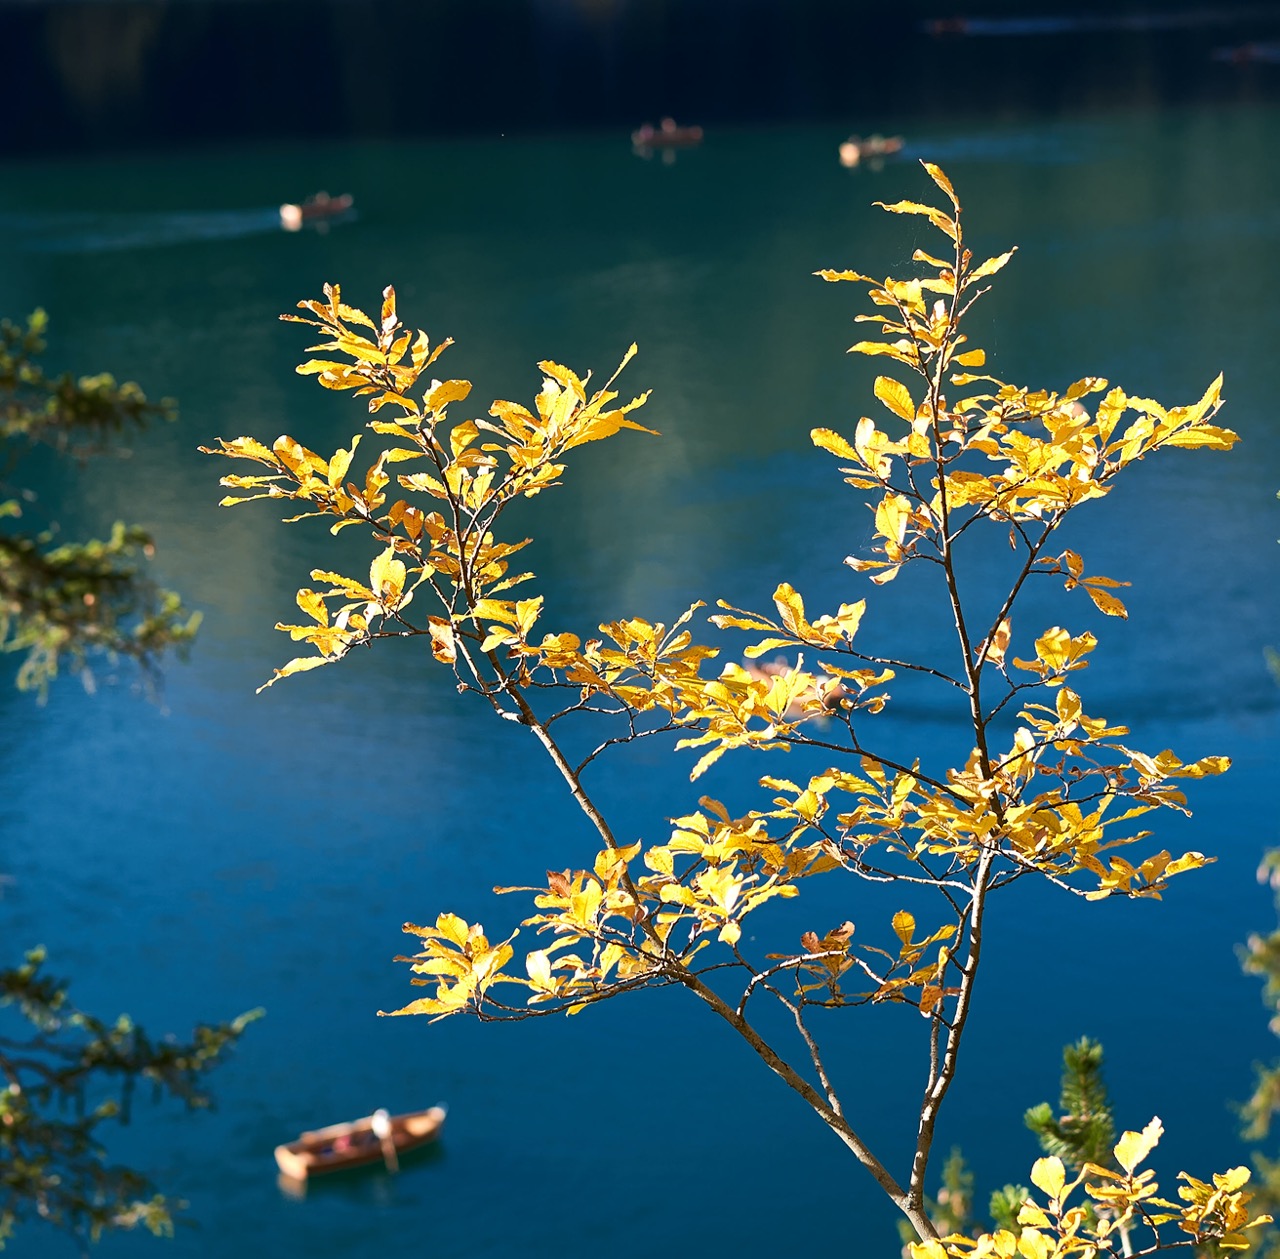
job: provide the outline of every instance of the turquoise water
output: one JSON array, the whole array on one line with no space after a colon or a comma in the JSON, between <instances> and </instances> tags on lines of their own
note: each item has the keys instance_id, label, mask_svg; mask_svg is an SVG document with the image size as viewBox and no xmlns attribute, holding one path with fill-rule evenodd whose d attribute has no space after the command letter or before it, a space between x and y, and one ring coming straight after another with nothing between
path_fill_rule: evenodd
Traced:
<instances>
[{"instance_id":1,"label":"turquoise water","mask_svg":"<svg viewBox=\"0 0 1280 1259\"><path fill-rule=\"evenodd\" d=\"M630 386L655 390L645 416L663 438L631 436L583 452L564 488L536 503L533 562L557 622L580 629L628 613L670 618L697 596L763 606L779 579L791 579L816 607L866 593L840 561L870 537L865 513L806 435L818 423L848 430L869 407L872 369L842 353L855 337L856 291L812 279L819 266L887 272L931 240L870 204L931 191L914 160L850 173L834 162L840 134L819 128L721 133L671 164L634 158L624 136L214 151L143 158L10 163L0 173L0 311L50 310L53 364L82 372L107 368L181 401L181 419L122 458L44 476L46 503L68 530L139 518L159 537L158 571L206 614L191 664L169 669L161 703L147 704L124 679L91 697L65 682L45 707L0 688L0 859L5 949L43 942L88 1009L127 1009L154 1031L267 1007L217 1081L220 1110L203 1117L143 1108L117 1146L191 1203L172 1255L429 1253L444 1259L593 1252L625 1259L662 1249L748 1258L843 1244L859 1254L895 1254L894 1217L865 1173L732 1036L674 993L649 994L567 1019L498 1026L375 1018L410 998L400 925L451 908L501 931L519 911L489 891L590 859L594 847L533 746L454 694L449 679L411 648L374 651L253 695L292 645L273 629L312 567L368 562L349 530L336 547L320 523L282 527L265 504L219 512L221 466L194 453L216 436L292 434L319 450L345 442L361 415L293 373L306 333L275 318L331 279L366 308L393 281L406 319L457 342L444 363L483 397L532 398L542 357L608 374L634 338ZM1123 1125L1164 1118L1161 1169L1205 1172L1243 1159L1231 1109L1272 1047L1254 983L1239 976L1234 947L1273 917L1252 870L1280 830L1272 794L1280 704L1262 652L1280 641L1280 435L1273 407L1280 202L1280 111L1242 108L1034 123L924 119L912 130L907 157L940 161L958 185L976 250L1021 247L987 304L988 348L1005 378L1057 386L1090 372L1170 402L1190 401L1223 369L1229 422L1245 439L1232 455L1170 452L1081 516L1072 544L1100 571L1133 582L1128 624L1107 624L1084 692L1088 708L1132 725L1137 747L1232 755L1232 774L1195 786L1193 820L1159 819L1161 845L1216 853L1220 860L1157 903L1092 905L1027 890L996 904L981 998L938 1148L962 1143L985 1190L1022 1176L1037 1152L1020 1115L1055 1093L1061 1044L1084 1033L1103 1039ZM374 1171L293 1199L278 1190L270 1149L305 1126L442 1101L451 1107L445 1142L396 1179ZM903 1172L926 1050L911 1012L874 1009L832 1026L833 1053L855 1123L895 1171ZM626 835L656 837L707 788L747 808L760 761L731 762L694 787L655 750L603 769L595 787ZM904 583L872 595L865 631L904 654L938 642L937 614ZM935 695L906 688L884 719L889 736L926 760L949 753L953 735ZM358 216L326 233L278 231L272 206L322 187L355 194ZM17 1257L75 1252L32 1231L10 1246ZM834 892L813 893L813 915L858 916ZM1045 595L1044 622L1089 620ZM102 1252L129 1255L156 1244L123 1237Z\"/></svg>"}]
</instances>

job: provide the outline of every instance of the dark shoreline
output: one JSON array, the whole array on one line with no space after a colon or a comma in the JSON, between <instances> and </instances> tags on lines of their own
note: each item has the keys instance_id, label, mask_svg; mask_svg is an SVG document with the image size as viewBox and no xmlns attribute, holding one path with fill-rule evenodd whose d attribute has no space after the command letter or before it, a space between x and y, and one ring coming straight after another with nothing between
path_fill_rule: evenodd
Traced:
<instances>
[{"instance_id":1,"label":"dark shoreline","mask_svg":"<svg viewBox=\"0 0 1280 1259\"><path fill-rule=\"evenodd\" d=\"M1219 7L1171 2L1121 12L1110 6L993 3L959 10L948 4L865 5L849 0L514 0L0 0L0 48L7 50L7 107L0 154L106 153L243 139L306 139L535 133L598 126L632 127L665 114L707 126L830 120L863 132L901 125L917 113L945 109L1006 115L1211 101L1280 99L1280 3Z\"/></svg>"}]
</instances>

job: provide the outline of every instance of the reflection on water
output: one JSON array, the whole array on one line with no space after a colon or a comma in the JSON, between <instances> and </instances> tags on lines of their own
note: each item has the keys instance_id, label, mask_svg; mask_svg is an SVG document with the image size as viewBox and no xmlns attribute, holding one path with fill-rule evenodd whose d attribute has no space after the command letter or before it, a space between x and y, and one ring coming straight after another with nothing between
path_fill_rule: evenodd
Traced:
<instances>
[{"instance_id":1,"label":"reflection on water","mask_svg":"<svg viewBox=\"0 0 1280 1259\"><path fill-rule=\"evenodd\" d=\"M283 1197L298 1202L328 1197L354 1205L369 1201L385 1207L393 1202L396 1189L404 1183L398 1177L426 1175L429 1169L443 1162L448 1154L444 1138L428 1145L402 1152L398 1156L399 1169L393 1173L380 1163L368 1164L334 1173L300 1180L280 1172L276 1179L277 1187Z\"/></svg>"},{"instance_id":2,"label":"reflection on water","mask_svg":"<svg viewBox=\"0 0 1280 1259\"><path fill-rule=\"evenodd\" d=\"M874 368L846 356L861 306L851 289L812 279L820 266L888 273L933 239L869 202L933 195L914 160L850 173L834 157L847 128L713 134L673 165L635 161L626 138L302 148L135 162L107 212L89 215L102 169L69 163L4 172L0 307L51 310L51 367L111 371L182 401L182 421L140 441L132 457L48 485L51 513L71 529L142 517L158 537L160 573L207 613L192 663L169 674L166 716L120 692L56 691L45 710L1 691L0 758L4 939L45 944L87 1008L128 1009L155 1030L267 1006L221 1081L218 1114L138 1116L124 1150L165 1174L202 1224L168 1248L176 1259L267 1253L331 1256L400 1250L410 1229L443 1259L549 1258L585 1244L611 1259L642 1259L660 1229L686 1252L754 1258L848 1244L848 1220L865 1221L865 1254L896 1254L894 1220L820 1127L729 1038L670 993L513 1028L375 1018L408 1000L400 925L451 908L505 934L521 909L490 890L592 860L594 846L522 734L465 703L424 654L391 646L252 694L293 649L271 626L296 618L293 593L315 567L367 572L369 550L315 522L282 528L265 504L219 512L218 468L192 452L216 436L293 434L324 453L346 444L365 416L292 374L307 337L275 317L332 280L366 310L393 281L405 319L456 341L441 368L474 381L476 415L496 396L530 402L544 357L608 375L632 339L641 345L623 388L655 390L642 419L664 433L586 447L560 487L520 515L548 626L588 635L606 617L674 618L697 597L765 608L778 581L792 580L814 613L867 594L866 643L898 657L930 652L948 639L946 620L909 576L870 594L840 561L869 542L871 515L806 435L819 424L848 434L873 407ZM1004 377L1059 388L1092 371L1167 402L1190 402L1224 369L1228 422L1245 440L1231 455L1172 452L1138 467L1112 498L1086 508L1070 541L1096 571L1131 582L1129 623L1097 625L1087 606L1042 583L1018 625L1094 628L1102 642L1080 684L1089 712L1134 725L1136 746L1234 757L1233 773L1195 789L1195 819L1160 823L1160 844L1216 852L1220 861L1156 907L1014 895L991 914L990 970L940 1148L962 1141L985 1190L1024 1174L1037 1149L1020 1124L1023 1109L1055 1091L1062 1044L1087 1032L1103 1041L1123 1125L1163 1116L1168 1164L1198 1172L1243 1161L1227 1101L1248 1091L1251 1059L1272 1054L1253 985L1239 976L1233 945L1272 913L1251 872L1278 829L1272 798L1280 700L1262 651L1280 640L1280 435L1274 409L1270 260L1280 245L1280 114L1243 109L1003 127L921 118L907 136L912 155L942 162L960 190L976 247L1021 245L975 329ZM412 1109L440 1098L451 1104L448 1158L283 1200L271 1156L273 1145L336 1115ZM874 1011L833 1025L833 1069L848 1085L859 1128L899 1166L924 1060L914 1017ZM749 809L763 761L727 758L700 783L648 746L630 760L600 763L591 784L629 837L657 838L705 792ZM185 212L231 191L248 206L322 184L352 190L362 215L329 235L282 233L276 209ZM909 755L936 762L954 739L934 694L902 687L879 720ZM778 909L784 932L861 915L836 885ZM1102 970L1101 948L1143 974L1139 992ZM722 1209L762 1167L770 1170L749 1208ZM995 571L1002 550L974 557L975 580ZM18 1241L16 1259L58 1249ZM1184 1061L1205 1064L1188 1088Z\"/></svg>"}]
</instances>

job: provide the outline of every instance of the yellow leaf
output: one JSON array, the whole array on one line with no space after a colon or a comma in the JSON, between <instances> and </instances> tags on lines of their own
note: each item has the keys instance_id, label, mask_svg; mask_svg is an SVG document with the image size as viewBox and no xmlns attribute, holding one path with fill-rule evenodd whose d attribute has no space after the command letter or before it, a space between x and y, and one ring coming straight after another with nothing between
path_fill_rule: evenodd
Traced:
<instances>
[{"instance_id":1,"label":"yellow leaf","mask_svg":"<svg viewBox=\"0 0 1280 1259\"><path fill-rule=\"evenodd\" d=\"M802 598L789 583L780 583L774 593L774 601L786 628L799 636L803 636L804 632L808 627Z\"/></svg>"},{"instance_id":2,"label":"yellow leaf","mask_svg":"<svg viewBox=\"0 0 1280 1259\"><path fill-rule=\"evenodd\" d=\"M352 438L352 444L349 450L339 449L330 460L328 464L327 477L330 487L338 487L345 478L361 436L357 435Z\"/></svg>"},{"instance_id":3,"label":"yellow leaf","mask_svg":"<svg viewBox=\"0 0 1280 1259\"><path fill-rule=\"evenodd\" d=\"M910 1242L908 1248L911 1259L948 1259L948 1254L942 1243L936 1240L931 1239L924 1242Z\"/></svg>"},{"instance_id":4,"label":"yellow leaf","mask_svg":"<svg viewBox=\"0 0 1280 1259\"><path fill-rule=\"evenodd\" d=\"M848 348L848 353L859 353L869 355L882 355L891 357L912 366L918 366L918 356L914 342L906 339L891 343L868 341L861 341Z\"/></svg>"},{"instance_id":5,"label":"yellow leaf","mask_svg":"<svg viewBox=\"0 0 1280 1259\"><path fill-rule=\"evenodd\" d=\"M1141 1132L1126 1131L1114 1148L1114 1155L1120 1166L1130 1175L1157 1144L1163 1132L1163 1127L1159 1118L1155 1116Z\"/></svg>"},{"instance_id":6,"label":"yellow leaf","mask_svg":"<svg viewBox=\"0 0 1280 1259\"><path fill-rule=\"evenodd\" d=\"M446 911L437 916L435 928L435 933L451 941L460 947L467 943L470 933L469 924L459 916Z\"/></svg>"},{"instance_id":7,"label":"yellow leaf","mask_svg":"<svg viewBox=\"0 0 1280 1259\"><path fill-rule=\"evenodd\" d=\"M898 381L884 376L877 376L874 385L874 393L890 411L909 422L915 419L916 409L908 389Z\"/></svg>"},{"instance_id":8,"label":"yellow leaf","mask_svg":"<svg viewBox=\"0 0 1280 1259\"><path fill-rule=\"evenodd\" d=\"M381 327L384 332L388 332L394 329L398 323L396 312L396 297L394 287L389 285L383 289L383 301L381 311Z\"/></svg>"},{"instance_id":9,"label":"yellow leaf","mask_svg":"<svg viewBox=\"0 0 1280 1259\"><path fill-rule=\"evenodd\" d=\"M1046 1235L1033 1228L1024 1228L1019 1235L1017 1246L1017 1253L1024 1259L1049 1259L1054 1252L1051 1243Z\"/></svg>"},{"instance_id":10,"label":"yellow leaf","mask_svg":"<svg viewBox=\"0 0 1280 1259\"><path fill-rule=\"evenodd\" d=\"M497 621L504 624L511 625L516 624L516 614L510 601L482 598L476 602L472 610L473 617L477 620L484 618Z\"/></svg>"},{"instance_id":11,"label":"yellow leaf","mask_svg":"<svg viewBox=\"0 0 1280 1259\"><path fill-rule=\"evenodd\" d=\"M1127 619L1127 610L1122 601L1091 584L1085 584L1084 588L1098 609L1108 616L1116 616Z\"/></svg>"},{"instance_id":12,"label":"yellow leaf","mask_svg":"<svg viewBox=\"0 0 1280 1259\"><path fill-rule=\"evenodd\" d=\"M967 276L969 281L974 281L995 273L1004 267L1016 251L1016 247L996 257L989 258Z\"/></svg>"},{"instance_id":13,"label":"yellow leaf","mask_svg":"<svg viewBox=\"0 0 1280 1259\"><path fill-rule=\"evenodd\" d=\"M411 1015L430 1014L443 1015L456 1012L459 1007L451 1003L447 1003L435 998L420 998L399 1009L388 1011L378 1010L379 1017L407 1016Z\"/></svg>"},{"instance_id":14,"label":"yellow leaf","mask_svg":"<svg viewBox=\"0 0 1280 1259\"><path fill-rule=\"evenodd\" d=\"M986 659L998 665L1003 663L1011 637L1011 621L1007 616L998 624L987 645Z\"/></svg>"},{"instance_id":15,"label":"yellow leaf","mask_svg":"<svg viewBox=\"0 0 1280 1259\"><path fill-rule=\"evenodd\" d=\"M900 910L895 913L892 921L893 929L904 945L910 943L915 929L915 919L910 913L904 910Z\"/></svg>"},{"instance_id":16,"label":"yellow leaf","mask_svg":"<svg viewBox=\"0 0 1280 1259\"><path fill-rule=\"evenodd\" d=\"M849 281L856 281L877 284L878 282L871 277L849 270L836 271L831 269L824 269L812 273L828 282Z\"/></svg>"},{"instance_id":17,"label":"yellow leaf","mask_svg":"<svg viewBox=\"0 0 1280 1259\"><path fill-rule=\"evenodd\" d=\"M814 428L810 434L813 444L842 458L857 460L857 452L844 437L830 429L822 428Z\"/></svg>"},{"instance_id":18,"label":"yellow leaf","mask_svg":"<svg viewBox=\"0 0 1280 1259\"><path fill-rule=\"evenodd\" d=\"M1053 1199L1059 1199L1065 1185L1065 1172L1063 1163L1056 1157L1044 1157L1037 1160L1033 1166L1030 1175L1033 1185Z\"/></svg>"},{"instance_id":19,"label":"yellow leaf","mask_svg":"<svg viewBox=\"0 0 1280 1259\"><path fill-rule=\"evenodd\" d=\"M860 600L853 604L841 604L836 616L836 620L842 632L848 640L852 641L857 632L866 607L866 600Z\"/></svg>"},{"instance_id":20,"label":"yellow leaf","mask_svg":"<svg viewBox=\"0 0 1280 1259\"><path fill-rule=\"evenodd\" d=\"M526 638L540 614L543 603L543 596L537 596L533 598L518 601L516 605L516 623L522 638Z\"/></svg>"},{"instance_id":21,"label":"yellow leaf","mask_svg":"<svg viewBox=\"0 0 1280 1259\"><path fill-rule=\"evenodd\" d=\"M545 951L537 950L527 955L525 963L527 972L534 987L546 991L554 990L554 986L551 976L551 968L549 959Z\"/></svg>"},{"instance_id":22,"label":"yellow leaf","mask_svg":"<svg viewBox=\"0 0 1280 1259\"><path fill-rule=\"evenodd\" d=\"M1229 450L1239 439L1238 435L1229 429L1206 425L1198 425L1192 428L1177 431L1165 440L1166 445L1188 448L1205 448L1223 450Z\"/></svg>"},{"instance_id":23,"label":"yellow leaf","mask_svg":"<svg viewBox=\"0 0 1280 1259\"><path fill-rule=\"evenodd\" d=\"M328 611L322 596L314 591L307 589L302 589L297 592L296 601L301 610L305 612L321 625L326 627L329 623Z\"/></svg>"},{"instance_id":24,"label":"yellow leaf","mask_svg":"<svg viewBox=\"0 0 1280 1259\"><path fill-rule=\"evenodd\" d=\"M1051 1226L1050 1217L1029 1199L1020 1207L1017 1219L1017 1223L1039 1228L1047 1228Z\"/></svg>"},{"instance_id":25,"label":"yellow leaf","mask_svg":"<svg viewBox=\"0 0 1280 1259\"><path fill-rule=\"evenodd\" d=\"M443 382L434 381L424 400L427 410L437 412L451 402L465 400L472 388L471 383L464 380L451 380Z\"/></svg>"},{"instance_id":26,"label":"yellow leaf","mask_svg":"<svg viewBox=\"0 0 1280 1259\"><path fill-rule=\"evenodd\" d=\"M1063 396L1065 401L1073 401L1092 392L1098 392L1108 387L1108 382L1105 378L1097 377L1086 377L1073 383Z\"/></svg>"},{"instance_id":27,"label":"yellow leaf","mask_svg":"<svg viewBox=\"0 0 1280 1259\"><path fill-rule=\"evenodd\" d=\"M572 392L578 402L585 402L586 398L584 385L580 378L570 369L551 361L541 361L538 365L543 372L562 386Z\"/></svg>"},{"instance_id":28,"label":"yellow leaf","mask_svg":"<svg viewBox=\"0 0 1280 1259\"><path fill-rule=\"evenodd\" d=\"M960 207L954 189L949 179L938 165L923 160L922 165L931 178L947 195L958 211Z\"/></svg>"},{"instance_id":29,"label":"yellow leaf","mask_svg":"<svg viewBox=\"0 0 1280 1259\"><path fill-rule=\"evenodd\" d=\"M671 876L674 872L672 850L665 847L655 847L646 851L644 855L645 865L656 873Z\"/></svg>"},{"instance_id":30,"label":"yellow leaf","mask_svg":"<svg viewBox=\"0 0 1280 1259\"><path fill-rule=\"evenodd\" d=\"M904 540L910 513L910 502L903 494L888 494L876 508L876 532L890 543L892 548L888 552L891 558L897 558L898 549Z\"/></svg>"},{"instance_id":31,"label":"yellow leaf","mask_svg":"<svg viewBox=\"0 0 1280 1259\"><path fill-rule=\"evenodd\" d=\"M953 240L957 240L957 229L953 220L936 208L912 201L904 200L890 204L876 202L875 204L890 213L920 215L928 217L932 223Z\"/></svg>"},{"instance_id":32,"label":"yellow leaf","mask_svg":"<svg viewBox=\"0 0 1280 1259\"><path fill-rule=\"evenodd\" d=\"M260 693L282 678L300 672L307 671L332 662L327 656L296 657L280 669L274 670L274 675L272 679L256 689L256 693Z\"/></svg>"},{"instance_id":33,"label":"yellow leaf","mask_svg":"<svg viewBox=\"0 0 1280 1259\"><path fill-rule=\"evenodd\" d=\"M443 663L453 664L456 659L456 650L453 627L449 621L435 616L429 616L428 621L428 628L431 639L431 646L434 657Z\"/></svg>"},{"instance_id":34,"label":"yellow leaf","mask_svg":"<svg viewBox=\"0 0 1280 1259\"><path fill-rule=\"evenodd\" d=\"M450 433L450 447L455 461L477 439L480 431L475 421L469 420L455 425Z\"/></svg>"},{"instance_id":35,"label":"yellow leaf","mask_svg":"<svg viewBox=\"0 0 1280 1259\"><path fill-rule=\"evenodd\" d=\"M1215 1173L1213 1177L1215 1188L1228 1193L1235 1193L1250 1181L1251 1175L1250 1169L1245 1166L1238 1166L1223 1173Z\"/></svg>"},{"instance_id":36,"label":"yellow leaf","mask_svg":"<svg viewBox=\"0 0 1280 1259\"><path fill-rule=\"evenodd\" d=\"M1205 757L1193 763L1183 766L1179 776L1190 777L1202 777L1208 775L1217 775L1225 772L1231 767L1231 758L1224 756L1219 755Z\"/></svg>"},{"instance_id":37,"label":"yellow leaf","mask_svg":"<svg viewBox=\"0 0 1280 1259\"><path fill-rule=\"evenodd\" d=\"M386 607L393 608L400 603L407 572L405 564L395 557L395 547L390 546L373 560L370 567L370 588Z\"/></svg>"}]
</instances>

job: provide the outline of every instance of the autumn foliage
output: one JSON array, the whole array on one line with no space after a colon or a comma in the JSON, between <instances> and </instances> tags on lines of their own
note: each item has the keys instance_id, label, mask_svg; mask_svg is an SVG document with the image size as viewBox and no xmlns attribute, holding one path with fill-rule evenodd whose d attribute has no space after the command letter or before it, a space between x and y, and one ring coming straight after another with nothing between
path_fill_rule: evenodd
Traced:
<instances>
[{"instance_id":1,"label":"autumn foliage","mask_svg":"<svg viewBox=\"0 0 1280 1259\"><path fill-rule=\"evenodd\" d=\"M1141 1224L1150 1249L1205 1242L1237 1247L1250 1220L1245 1170L1183 1183L1177 1203L1161 1199L1145 1160L1162 1131L1158 1120L1118 1141L1115 1171L1091 1164L1071 1183L1058 1159L1039 1160L1015 1231L940 1239L923 1204L935 1123L955 1074L981 961L984 917L993 894L1030 877L1086 898L1160 897L1170 881L1211 859L1157 849L1136 820L1163 808L1186 812L1183 781L1225 771L1227 760L1134 749L1124 725L1087 709L1079 679L1098 643L1092 632L1020 623L1017 600L1031 582L1053 581L1111 617L1124 618L1120 581L1094 572L1058 535L1075 508L1106 495L1125 468L1166 446L1228 450L1237 437L1217 424L1221 379L1192 404L1169 408L1088 376L1057 392L1011 385L986 373L986 356L963 332L969 311L1013 251L976 263L964 243L960 205L944 172L925 163L944 208L904 200L883 209L924 218L941 234L941 258L917 249L918 275L905 280L823 270L822 279L866 285L873 310L857 316L876 336L850 348L886 361L873 390L883 410L844 433L817 427L811 436L874 516L874 545L846 565L878 587L912 564L928 567L955 638L948 660L893 659L858 645L868 603L860 596L816 614L792 584L780 583L764 611L697 603L669 624L634 617L580 632L545 622L543 597L518 560L529 539L501 532L505 508L556 486L575 447L637 429L645 392L622 403L617 371L602 385L548 360L532 407L496 400L481 418L453 418L471 396L470 382L430 375L448 345L402 325L389 287L377 320L344 302L336 284L287 318L310 326L318 336L299 372L365 400L377 454L354 473L358 442L325 456L284 435L269 447L250 437L222 440L212 453L258 465L251 473L224 477L228 506L263 497L370 535L375 547L367 577L317 570L296 597L302 619L279 627L310 650L277 669L274 680L339 661L352 647L383 638L421 637L459 686L539 739L598 840L595 861L550 872L544 887L497 889L532 896L533 949L449 912L405 930L417 940L411 980L429 991L394 1013L516 1019L583 1008L647 985L680 985L722 1019L829 1125L913 1225L916 1256L1115 1254ZM693 753L693 780L728 753L807 748L830 766L803 781L767 774L762 802L741 812L707 796L677 813L661 840L621 844L587 788L593 761L637 740L664 737ZM897 1176L866 1145L809 1018L813 1012L888 1003L914 1006L930 1048L912 1164ZM896 677L910 673L939 688L973 750L956 766L904 763L877 747L877 720ZM850 918L783 939L749 918L817 878L843 880ZM966 583L956 556L991 530L1009 541L1004 585ZM881 921L858 916L862 882L898 884L913 903ZM770 1041L752 1015L762 1001L780 1003L796 1032L792 1044ZM928 922L917 918L922 895L934 905ZM795 664L756 663L781 651ZM1105 1210L1067 1204L1073 1193Z\"/></svg>"}]
</instances>

